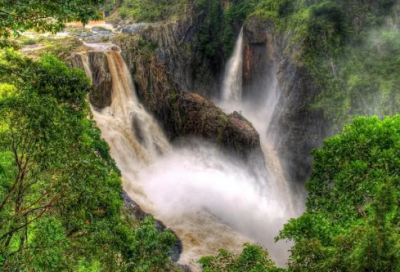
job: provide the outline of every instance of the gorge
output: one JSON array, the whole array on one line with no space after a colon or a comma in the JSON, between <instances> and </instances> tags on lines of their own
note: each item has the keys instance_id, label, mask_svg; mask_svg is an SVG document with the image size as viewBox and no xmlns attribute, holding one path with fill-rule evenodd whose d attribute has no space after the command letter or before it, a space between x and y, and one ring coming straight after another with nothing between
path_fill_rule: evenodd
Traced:
<instances>
[{"instance_id":1,"label":"gorge","mask_svg":"<svg viewBox=\"0 0 400 272\"><path fill-rule=\"evenodd\" d=\"M296 196L292 195L284 178L277 154L268 144L266 133L276 104L277 94L276 80L266 91L266 102L270 107L253 117L257 127L263 136L261 141L265 157L266 169L248 160L250 168L245 166L238 158L230 157L217 150L216 146L195 138L181 139L177 145L170 145L161 128L137 99L135 88L128 69L120 55L118 47L112 44L85 44L89 51L76 56L80 61L88 77L93 81L93 75L98 74L96 59L103 59L107 63L112 83L110 105L100 109L92 105L94 119L102 132L102 136L110 146L110 152L122 173L124 189L132 199L139 204L142 209L152 214L173 230L182 242L183 250L179 263L189 265L195 272L199 267L196 261L202 256L211 255L222 247L237 253L245 242L258 242L269 248L271 255L278 264L284 265L287 258L288 245L274 243L274 238L285 221L296 215L291 200ZM241 84L236 82L240 60L233 59L231 63L236 67L228 67L227 81L234 82L229 92L234 92L241 88ZM222 106L231 103L232 109L241 110L241 100L231 101L229 95L227 99L221 101ZM98 82L104 80L97 77ZM99 87L95 92L101 92Z\"/></svg>"},{"instance_id":2,"label":"gorge","mask_svg":"<svg viewBox=\"0 0 400 272\"><path fill-rule=\"evenodd\" d=\"M368 271L398 271L400 267L400 208L400 119L399 78L400 62L400 2L396 0L312 0L74 0L58 1L20 0L18 6L8 0L0 1L0 271L11 271L237 272Z\"/></svg>"}]
</instances>

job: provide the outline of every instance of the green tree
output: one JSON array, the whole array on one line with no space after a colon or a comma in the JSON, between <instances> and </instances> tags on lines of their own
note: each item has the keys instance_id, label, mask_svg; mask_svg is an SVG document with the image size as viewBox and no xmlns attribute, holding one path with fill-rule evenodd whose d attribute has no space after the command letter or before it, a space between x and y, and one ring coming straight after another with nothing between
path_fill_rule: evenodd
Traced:
<instances>
[{"instance_id":1,"label":"green tree","mask_svg":"<svg viewBox=\"0 0 400 272\"><path fill-rule=\"evenodd\" d=\"M242 253L238 255L233 254L223 249L220 250L218 256L209 256L201 258L199 262L202 266L204 272L219 272L223 271L236 272L271 272L284 271L286 270L277 268L266 250L260 246L256 245L245 244Z\"/></svg>"},{"instance_id":2,"label":"green tree","mask_svg":"<svg viewBox=\"0 0 400 272\"><path fill-rule=\"evenodd\" d=\"M75 21L80 21L86 24L90 18L99 18L99 12L100 5L105 1L101 0L72 0L54 1L32 0L21 0L17 1L11 0L0 0L0 46L6 46L10 44L6 40L12 36L18 36L20 32L30 29L41 32L56 32L64 28L66 22Z\"/></svg>"},{"instance_id":3,"label":"green tree","mask_svg":"<svg viewBox=\"0 0 400 272\"><path fill-rule=\"evenodd\" d=\"M400 115L380 120L376 117L369 118L361 117L354 120L353 124L345 127L342 134L325 141L323 148L313 151L314 159L314 168L309 181L306 186L309 193L306 213L299 218L290 220L278 237L280 239L289 239L295 242L289 264L294 271L398 271L400 267L400 252L398 223L400 218L400 214L398 209L400 197L400 174L399 170L400 156Z\"/></svg>"},{"instance_id":4,"label":"green tree","mask_svg":"<svg viewBox=\"0 0 400 272\"><path fill-rule=\"evenodd\" d=\"M4 271L19 271L23 269L30 271L53 271L82 269L100 271L143 271L137 269L145 264L159 268L168 266L171 248L176 238L169 232L161 233L156 230L150 219L135 229L139 224L122 215L121 181L120 173L109 154L109 147L100 137L100 132L95 126L93 120L87 118L91 113L85 97L91 87L83 71L69 68L54 57L46 56L36 62L9 51L5 51L0 57L1 64L10 70L0 70L0 89L0 163L4 172L0 175L0 251Z\"/></svg>"}]
</instances>

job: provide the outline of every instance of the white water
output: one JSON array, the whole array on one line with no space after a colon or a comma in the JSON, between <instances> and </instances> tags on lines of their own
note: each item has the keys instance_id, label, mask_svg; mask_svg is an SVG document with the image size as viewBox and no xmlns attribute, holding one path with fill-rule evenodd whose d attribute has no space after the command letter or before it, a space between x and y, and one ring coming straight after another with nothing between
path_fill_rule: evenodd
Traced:
<instances>
[{"instance_id":1,"label":"white water","mask_svg":"<svg viewBox=\"0 0 400 272\"><path fill-rule=\"evenodd\" d=\"M235 102L241 101L242 95L242 81L243 59L243 27L240 32L238 40L235 46L233 55L229 61L228 61L223 83L222 95L223 101L237 101Z\"/></svg>"},{"instance_id":2,"label":"white water","mask_svg":"<svg viewBox=\"0 0 400 272\"><path fill-rule=\"evenodd\" d=\"M276 199L278 204L284 212L280 217L284 221L299 215L302 211L302 207L294 207L294 199L298 197L292 194L286 181L281 163L279 159L278 153L273 143L276 138L280 136L274 131L272 131L271 124L273 120L274 113L278 110L277 107L280 96L280 91L276 75L272 71L264 76L272 79L267 86L260 86L262 89L262 94L260 98L265 103L252 103L252 101L246 101L241 98L237 99L238 89L242 94L242 68L236 67L236 64L243 64L243 36L242 30L237 41L234 54L227 67L223 87L223 99L216 103L226 112L238 111L244 115L253 125L259 133L267 169L269 173L268 180L264 181L270 185L270 194L263 197L268 198ZM261 104L262 106L256 106L253 104ZM283 251L280 254L286 255ZM233 85L240 84L240 86Z\"/></svg>"},{"instance_id":3,"label":"white water","mask_svg":"<svg viewBox=\"0 0 400 272\"><path fill-rule=\"evenodd\" d=\"M274 244L274 238L287 218L287 208L281 203L272 186L265 186L266 181L248 172L247 168L221 154L215 147L196 141L192 141L181 147L171 147L155 120L147 113L137 99L129 72L119 53L109 49L116 48L109 44L99 45L87 45L90 49L107 55L113 82L112 106L99 111L92 109L94 118L102 133L102 137L109 143L111 153L122 173L124 189L143 209L162 221L177 234L182 241L184 249L180 262L191 266L194 271L200 270L196 262L201 256L217 254L217 249L224 248L239 254L244 242L258 242L268 247L272 256L280 265L284 265L287 256L286 252L289 246L284 243ZM91 77L90 65L84 53L82 57L87 76Z\"/></svg>"}]
</instances>

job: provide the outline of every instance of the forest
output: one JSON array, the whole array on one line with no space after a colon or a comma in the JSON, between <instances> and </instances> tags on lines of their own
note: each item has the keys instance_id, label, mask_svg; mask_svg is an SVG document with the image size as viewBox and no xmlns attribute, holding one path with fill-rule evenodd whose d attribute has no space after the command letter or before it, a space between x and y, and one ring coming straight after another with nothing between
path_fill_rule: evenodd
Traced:
<instances>
[{"instance_id":1,"label":"forest","mask_svg":"<svg viewBox=\"0 0 400 272\"><path fill-rule=\"evenodd\" d=\"M77 0L52 1L30 0L0 0L0 271L193 271L216 272L341 271L400 271L400 258L400 2L393 0L230 0ZM73 26L70 22L81 22L83 26Z\"/></svg>"}]
</instances>

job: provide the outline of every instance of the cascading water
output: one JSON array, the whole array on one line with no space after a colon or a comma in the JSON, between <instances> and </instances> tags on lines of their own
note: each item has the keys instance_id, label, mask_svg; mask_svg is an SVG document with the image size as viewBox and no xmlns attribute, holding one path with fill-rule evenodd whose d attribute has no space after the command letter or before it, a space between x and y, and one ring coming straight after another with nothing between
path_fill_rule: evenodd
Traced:
<instances>
[{"instance_id":1,"label":"cascading water","mask_svg":"<svg viewBox=\"0 0 400 272\"><path fill-rule=\"evenodd\" d=\"M159 126L138 101L135 94L133 83L128 70L119 52L114 50L109 50L109 46L101 45L93 45L91 44L87 46L94 46L94 49L106 55L113 80L112 91L112 105L100 111L93 109L94 118L102 131L102 135L111 147L111 152L119 166L127 167L126 166L126 161L133 157L137 160L136 164L146 164L155 159L159 153L164 153L170 150L170 145ZM82 60L87 76L92 76L89 63L86 54L82 53ZM129 168L134 166L127 166Z\"/></svg>"},{"instance_id":2,"label":"cascading water","mask_svg":"<svg viewBox=\"0 0 400 272\"><path fill-rule=\"evenodd\" d=\"M223 88L223 99L216 102L221 108L228 112L237 111L241 112L244 116L250 120L260 135L260 139L265 159L267 169L269 174L267 182L270 186L273 195L277 196L280 201L280 205L285 211L286 220L300 213L301 208L295 209L292 198L294 198L285 179L281 163L280 163L278 154L273 144L274 138L279 136L270 128L274 112L278 109L276 107L280 98L280 91L276 76L272 70L268 72L272 74L267 74L264 76L272 79L267 86L261 86L258 88L263 88L261 97L256 98L266 102L256 107L254 101L246 101L241 98L237 99L238 90L242 90L242 67L238 68L232 63L243 65L243 28L239 35L233 56L227 65ZM236 87L232 84L225 84L227 82L241 85Z\"/></svg>"},{"instance_id":3,"label":"cascading water","mask_svg":"<svg viewBox=\"0 0 400 272\"><path fill-rule=\"evenodd\" d=\"M215 170L212 165L195 164L183 164L187 158L199 156L198 152L185 155L179 155L179 151L173 152L168 142L157 123L143 108L137 99L129 72L118 51L111 50L111 45L98 44L100 45L87 44L91 51L96 51L100 54L106 54L113 80L112 105L100 111L92 108L94 119L102 132L102 136L110 146L110 152L122 172L124 188L133 199L145 210L161 220L179 236L183 243L184 251L181 257L181 262L190 265L194 270L198 269L196 262L201 256L215 254L219 248L225 248L237 252L241 247L243 243L250 241L234 231L214 215L204 210L203 206L199 200L190 212L183 212L182 208L188 208L182 197L190 197L193 191L186 193L180 187L180 183L192 184L190 188L195 188L201 178L195 174L203 171L208 173L205 177L215 176L214 181L219 178L226 180L225 173ZM89 60L85 52L80 54L87 77L92 77ZM179 203L176 208L167 210L165 208ZM188 165L187 169L181 166ZM212 186L208 189L213 192ZM207 195L206 191L202 195Z\"/></svg>"},{"instance_id":4,"label":"cascading water","mask_svg":"<svg viewBox=\"0 0 400 272\"><path fill-rule=\"evenodd\" d=\"M214 147L197 141L190 141L180 147L171 147L159 126L138 101L129 71L116 48L110 44L96 45L85 44L93 51L106 55L113 81L111 106L100 110L92 108L93 116L102 132L102 136L109 144L111 153L122 173L124 190L145 210L161 220L178 235L183 244L183 253L179 262L190 265L194 272L200 270L197 261L202 256L216 254L218 249L223 248L238 253L245 242L258 242L270 249L271 256L282 266L288 255L284 253L288 248L286 244L274 245L274 237L286 219L286 208L279 205L279 196L273 195L273 190L260 190L260 180L245 167L231 158L227 158ZM86 53L81 53L84 68L88 77L92 76L91 66Z\"/></svg>"},{"instance_id":5,"label":"cascading water","mask_svg":"<svg viewBox=\"0 0 400 272\"><path fill-rule=\"evenodd\" d=\"M240 32L238 40L235 46L234 53L230 60L228 61L227 68L225 74L223 83L222 96L224 101L241 101L242 95L242 72L243 60L242 56L243 50L243 27Z\"/></svg>"}]
</instances>

